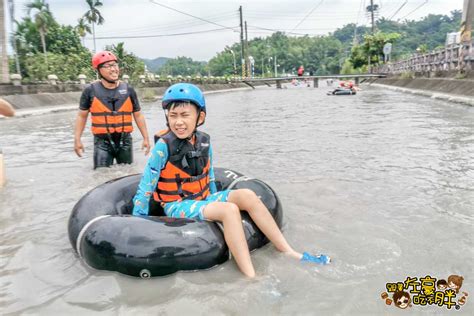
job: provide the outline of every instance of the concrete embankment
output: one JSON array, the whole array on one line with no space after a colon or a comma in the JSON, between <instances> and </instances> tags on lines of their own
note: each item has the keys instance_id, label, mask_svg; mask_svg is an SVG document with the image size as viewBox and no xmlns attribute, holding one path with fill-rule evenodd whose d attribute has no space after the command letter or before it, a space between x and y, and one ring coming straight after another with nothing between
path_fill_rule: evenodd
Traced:
<instances>
[{"instance_id":1,"label":"concrete embankment","mask_svg":"<svg viewBox=\"0 0 474 316\"><path fill-rule=\"evenodd\" d=\"M20 94L4 95L0 96L11 104L16 110L16 116L21 117L46 113L78 109L79 101L83 87L77 85L74 89L78 91L56 92L42 92L31 94ZM214 84L197 84L206 94L239 90L252 88L243 83L216 83ZM149 102L158 100L164 93L166 86L159 87L140 87L136 88L138 95L142 102Z\"/></svg>"},{"instance_id":2,"label":"concrete embankment","mask_svg":"<svg viewBox=\"0 0 474 316\"><path fill-rule=\"evenodd\" d=\"M380 78L372 81L371 85L381 86L400 91L430 97L436 99L440 99L452 102L460 103L474 106L474 80L468 79L433 78Z\"/></svg>"}]
</instances>

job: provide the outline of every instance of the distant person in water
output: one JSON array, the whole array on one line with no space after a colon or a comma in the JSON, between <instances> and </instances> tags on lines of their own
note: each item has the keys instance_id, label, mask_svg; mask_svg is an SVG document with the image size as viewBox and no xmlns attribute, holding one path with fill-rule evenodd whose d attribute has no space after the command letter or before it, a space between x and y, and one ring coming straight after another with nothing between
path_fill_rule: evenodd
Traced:
<instances>
[{"instance_id":1,"label":"distant person in water","mask_svg":"<svg viewBox=\"0 0 474 316\"><path fill-rule=\"evenodd\" d=\"M300 253L294 250L286 240L269 211L257 195L249 189L226 190L218 191L216 186L213 165L213 153L209 135L196 129L204 124L207 112L204 95L197 86L187 83L178 83L168 88L162 99L162 107L165 113L167 128L158 134L158 138L144 171L134 199L133 216L148 216L150 198L161 204L166 215L170 217L222 222L225 240L239 268L245 276L252 278L256 275L245 236L240 210L245 210L262 232L280 252L304 262L310 262L318 264L329 264L330 258L324 255L315 256L308 253Z\"/></svg>"},{"instance_id":2,"label":"distant person in water","mask_svg":"<svg viewBox=\"0 0 474 316\"><path fill-rule=\"evenodd\" d=\"M15 115L15 111L12 105L4 99L0 98L0 115L11 117Z\"/></svg>"},{"instance_id":3,"label":"distant person in water","mask_svg":"<svg viewBox=\"0 0 474 316\"><path fill-rule=\"evenodd\" d=\"M119 81L119 66L117 57L109 51L102 51L95 54L92 58L92 65L99 75L100 80L94 82L86 87L83 92L80 101L79 111L76 119L74 137L74 150L80 158L84 150L81 138L89 113L91 113L92 124L91 129L94 136L94 169L101 167L108 167L112 165L115 159L118 164L129 164L133 162L132 132L133 128L132 122L134 118L143 138L142 148L147 155L150 149L149 140L145 119L142 113L135 90L126 83Z\"/></svg>"}]
</instances>

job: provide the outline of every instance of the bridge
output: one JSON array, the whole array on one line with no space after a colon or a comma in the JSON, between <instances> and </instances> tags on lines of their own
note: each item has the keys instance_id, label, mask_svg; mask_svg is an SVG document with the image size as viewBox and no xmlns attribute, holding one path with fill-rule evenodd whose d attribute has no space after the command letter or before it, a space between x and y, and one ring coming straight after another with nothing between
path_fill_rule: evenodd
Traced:
<instances>
[{"instance_id":1,"label":"bridge","mask_svg":"<svg viewBox=\"0 0 474 316\"><path fill-rule=\"evenodd\" d=\"M277 89L282 89L281 83L290 81L294 79L301 80L313 80L313 88L319 88L319 79L354 79L356 85L360 83L360 79L385 78L387 74L381 73L378 74L355 74L333 75L307 76L290 76L284 77L262 78L244 78L239 81L243 82L253 88L252 83L262 82L268 85L271 83L275 82Z\"/></svg>"}]
</instances>

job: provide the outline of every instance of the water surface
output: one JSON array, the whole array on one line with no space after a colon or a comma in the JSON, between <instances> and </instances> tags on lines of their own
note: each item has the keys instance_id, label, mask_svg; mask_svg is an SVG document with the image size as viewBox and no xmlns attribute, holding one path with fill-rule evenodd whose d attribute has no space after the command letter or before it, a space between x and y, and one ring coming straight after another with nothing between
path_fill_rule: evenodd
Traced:
<instances>
[{"instance_id":1,"label":"water surface","mask_svg":"<svg viewBox=\"0 0 474 316\"><path fill-rule=\"evenodd\" d=\"M284 204L284 233L296 250L327 253L334 258L334 265L324 267L301 264L281 255L270 245L251 254L258 276L255 280L246 280L231 261L208 271L175 274L167 277L142 280L107 272L91 270L78 260L69 243L67 232L68 217L76 201L88 191L107 180L142 171L147 158L140 152L140 134L135 132L135 164L92 171L92 138L88 127L84 133L85 157L79 160L72 151L75 111L22 118L0 120L0 146L4 151L8 183L0 192L0 314L164 315L205 314L246 315L303 314L368 314L395 313L397 308L386 305L380 297L387 282L400 282L409 277L431 276L446 279L451 274L461 275L465 278L463 288L471 294L459 313L473 313L473 290L474 130L474 108L368 86L356 96L326 96L327 87L318 89L288 86L288 89L262 88L207 96L208 116L203 130L211 134L215 156L215 165L234 169L249 176L264 180L276 190ZM164 116L158 103L142 105L151 133L164 127ZM448 313L446 308L412 306L412 313Z\"/></svg>"}]
</instances>

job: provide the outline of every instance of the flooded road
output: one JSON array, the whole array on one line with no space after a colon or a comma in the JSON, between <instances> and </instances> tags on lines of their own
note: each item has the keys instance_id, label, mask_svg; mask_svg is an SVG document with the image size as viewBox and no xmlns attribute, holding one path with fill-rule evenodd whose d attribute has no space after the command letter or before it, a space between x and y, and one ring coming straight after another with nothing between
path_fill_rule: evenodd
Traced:
<instances>
[{"instance_id":1,"label":"flooded road","mask_svg":"<svg viewBox=\"0 0 474 316\"><path fill-rule=\"evenodd\" d=\"M334 258L334 264L324 267L300 264L280 254L271 245L252 253L258 278L250 281L244 278L232 260L209 271L175 274L167 277L140 280L113 273L92 270L79 261L70 246L67 231L67 221L74 204L89 190L110 179L142 171L147 159L139 149L141 142L139 132L134 132L135 164L92 171L92 138L88 127L82 136L87 154L80 160L73 152L73 125L76 112L72 111L22 118L0 120L0 146L4 152L8 183L0 192L0 314L82 315L181 315L370 314L393 313L398 309L392 305L388 307L379 295L386 290L386 283L404 282L407 278L430 276L446 280L451 273L465 277L462 289L470 294L465 305L455 313L472 314L474 310L473 288L474 150L474 108L368 86L355 96L326 96L327 88L316 89L288 86L288 89L263 88L207 96L208 114L203 130L212 136L215 166L226 167L265 181L275 189L284 205L284 234L297 250L326 253ZM143 104L150 134L163 128L165 119L159 103ZM431 314L448 312L447 307L412 305L411 312Z\"/></svg>"}]
</instances>

